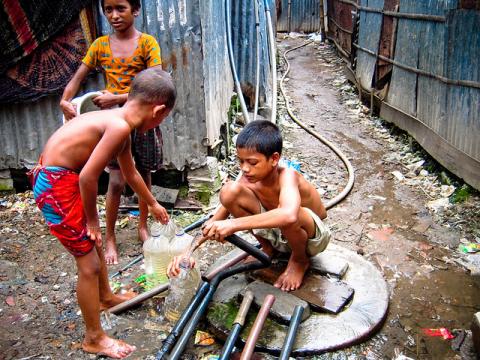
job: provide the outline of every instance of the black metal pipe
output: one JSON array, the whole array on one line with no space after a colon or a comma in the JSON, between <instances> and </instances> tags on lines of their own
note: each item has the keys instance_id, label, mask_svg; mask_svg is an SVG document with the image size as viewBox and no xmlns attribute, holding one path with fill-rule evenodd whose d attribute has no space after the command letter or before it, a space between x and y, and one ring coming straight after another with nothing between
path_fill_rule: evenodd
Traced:
<instances>
[{"instance_id":1,"label":"black metal pipe","mask_svg":"<svg viewBox=\"0 0 480 360\"><path fill-rule=\"evenodd\" d=\"M228 360L233 349L235 345L237 339L240 334L245 321L246 316L254 297L252 291L247 291L244 297L236 317L233 323L232 328L222 350L219 360Z\"/></svg>"},{"instance_id":2,"label":"black metal pipe","mask_svg":"<svg viewBox=\"0 0 480 360\"><path fill-rule=\"evenodd\" d=\"M144 257L144 256L145 255L141 254L134 259L119 270L111 275L109 277L110 280L120 275L134 265L141 261ZM213 216L213 212L212 214L208 214L200 219L191 224L187 226L183 229L184 232L188 232L201 226L209 219Z\"/></svg>"},{"instance_id":3,"label":"black metal pipe","mask_svg":"<svg viewBox=\"0 0 480 360\"><path fill-rule=\"evenodd\" d=\"M212 279L209 290L188 323L169 356L169 360L176 360L180 358L184 350L198 323L206 311L207 307L217 288L220 282L226 278L242 272L260 269L265 267L264 263L257 261L254 261L243 264L239 264L220 273Z\"/></svg>"},{"instance_id":4,"label":"black metal pipe","mask_svg":"<svg viewBox=\"0 0 480 360\"><path fill-rule=\"evenodd\" d=\"M176 333L171 333L164 342L161 349L157 354L156 359L159 360L164 358L174 343L175 345L169 357L170 360L179 359L189 339L207 308L208 304L213 296L220 282L226 278L241 272L249 271L264 268L271 265L271 260L269 256L264 253L255 246L247 242L237 235L234 234L226 237L226 240L258 259L260 261L254 261L237 265L227 269L219 273L210 281L208 290L202 300L200 296L194 298L201 302L192 316L192 311L198 303L193 304L193 300L188 308L188 314L182 314L182 327L175 325L174 329ZM181 331L184 326L184 329L180 337L176 340ZM183 323L190 319L186 325Z\"/></svg>"},{"instance_id":5,"label":"black metal pipe","mask_svg":"<svg viewBox=\"0 0 480 360\"><path fill-rule=\"evenodd\" d=\"M185 326L188 322L190 318L193 313L197 308L210 288L210 284L207 282L202 282L197 292L171 331L167 338L163 341L161 349L157 352L156 359L162 359L171 349L175 343L178 337L182 332Z\"/></svg>"},{"instance_id":6,"label":"black metal pipe","mask_svg":"<svg viewBox=\"0 0 480 360\"><path fill-rule=\"evenodd\" d=\"M296 306L290 320L290 323L287 335L284 342L280 355L279 360L288 360L290 356L297 333L298 327L302 319L303 311L304 311L304 307L300 305L296 305Z\"/></svg>"}]
</instances>

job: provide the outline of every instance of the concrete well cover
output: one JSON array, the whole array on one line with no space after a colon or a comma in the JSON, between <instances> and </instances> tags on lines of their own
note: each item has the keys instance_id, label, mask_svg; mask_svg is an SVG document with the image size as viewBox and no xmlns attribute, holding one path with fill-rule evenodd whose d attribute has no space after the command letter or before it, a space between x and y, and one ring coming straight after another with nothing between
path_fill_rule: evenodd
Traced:
<instances>
[{"instance_id":1,"label":"concrete well cover","mask_svg":"<svg viewBox=\"0 0 480 360\"><path fill-rule=\"evenodd\" d=\"M312 355L343 348L362 341L370 337L382 324L387 312L389 296L386 283L380 272L369 262L354 252L331 243L324 253L332 257L349 263L349 269L342 280L354 289L355 293L351 302L343 311L336 315L313 312L311 316L300 325L291 356ZM243 274L224 280L220 285L210 306L207 316L211 329L217 336L226 338L231 327L231 323L238 309L237 295L248 283L247 279ZM257 342L257 350L269 352L278 355L283 345L288 327L276 322L269 316ZM245 341L257 313L251 309L246 325L241 334L241 341Z\"/></svg>"}]
</instances>

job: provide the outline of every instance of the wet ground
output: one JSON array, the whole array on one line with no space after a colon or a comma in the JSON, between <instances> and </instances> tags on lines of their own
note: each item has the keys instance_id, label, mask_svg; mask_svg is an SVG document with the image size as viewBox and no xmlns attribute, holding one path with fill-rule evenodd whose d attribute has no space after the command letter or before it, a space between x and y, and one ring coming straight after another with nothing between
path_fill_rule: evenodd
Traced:
<instances>
[{"instance_id":1,"label":"wet ground","mask_svg":"<svg viewBox=\"0 0 480 360\"><path fill-rule=\"evenodd\" d=\"M452 350L452 341L423 335L422 328L469 329L473 314L480 310L480 282L471 263L478 260L478 255L468 257L457 249L460 244L480 241L480 200L474 193L464 202L452 204L437 201L452 196L452 187L459 188L455 180L450 186L442 173L424 153L418 151L405 135L374 117L370 117L343 75L341 62L332 47L315 44L297 50L289 55L292 70L285 85L294 109L301 120L341 148L352 162L356 172L355 186L347 198L328 212L328 223L335 232L335 243L360 253L382 272L389 286L390 296L390 309L384 326L373 339L348 349L315 357L319 359L392 359L400 354L417 359L453 359L468 358L468 348L464 346L463 353ZM49 233L33 203L30 193L0 196L0 359L89 359L95 357L79 350L83 326L75 296L76 271L73 260ZM336 195L346 183L345 169L333 153L285 117L281 102L279 111L285 140L285 157L301 161L303 170L324 194L325 200ZM132 359L151 359L170 327L161 316L161 297L119 317L104 320L105 325L111 325L110 334L135 344L139 348ZM124 214L119 219L119 248L123 265L142 251L136 238L135 218ZM213 262L225 249L212 244L198 253L203 268ZM199 358L215 352L222 343L207 347L191 346L185 358ZM138 266L119 280L125 290L136 285L132 280L143 272ZM305 41L301 38L283 40L278 44L281 51Z\"/></svg>"}]
</instances>

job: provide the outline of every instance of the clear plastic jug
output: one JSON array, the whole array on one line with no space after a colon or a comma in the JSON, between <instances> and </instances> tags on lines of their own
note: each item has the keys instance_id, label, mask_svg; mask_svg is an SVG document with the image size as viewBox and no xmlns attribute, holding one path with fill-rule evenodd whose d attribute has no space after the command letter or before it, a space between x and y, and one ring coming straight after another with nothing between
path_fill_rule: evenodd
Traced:
<instances>
[{"instance_id":1,"label":"clear plastic jug","mask_svg":"<svg viewBox=\"0 0 480 360\"><path fill-rule=\"evenodd\" d=\"M145 269L147 284L147 288L151 288L157 285L169 282L168 281L167 272L167 268L171 258L169 253L170 241L165 234L165 225L154 222L150 229L150 235L143 245Z\"/></svg>"},{"instance_id":2,"label":"clear plastic jug","mask_svg":"<svg viewBox=\"0 0 480 360\"><path fill-rule=\"evenodd\" d=\"M197 268L191 268L188 258L184 258L180 264L180 273L178 276L170 278L170 285L169 292L165 300L164 309L164 315L170 322L174 322L178 320L181 314L186 308L197 291L200 279L200 274Z\"/></svg>"},{"instance_id":3,"label":"clear plastic jug","mask_svg":"<svg viewBox=\"0 0 480 360\"><path fill-rule=\"evenodd\" d=\"M177 256L182 254L190 247L194 237L184 232L183 229L179 229L175 235L174 238L171 239L170 244L170 255L172 260L174 256Z\"/></svg>"}]
</instances>

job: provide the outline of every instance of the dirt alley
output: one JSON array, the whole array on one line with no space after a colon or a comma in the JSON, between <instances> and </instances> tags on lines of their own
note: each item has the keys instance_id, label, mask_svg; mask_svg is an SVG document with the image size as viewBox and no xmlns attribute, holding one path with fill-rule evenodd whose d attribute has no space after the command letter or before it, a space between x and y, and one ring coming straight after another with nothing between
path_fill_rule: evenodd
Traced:
<instances>
[{"instance_id":1,"label":"dirt alley","mask_svg":"<svg viewBox=\"0 0 480 360\"><path fill-rule=\"evenodd\" d=\"M474 195L465 203L439 214L432 211L425 205L435 197L429 189L408 185L405 179L397 178L392 172L399 171L406 175L407 169L394 154L409 152L407 147L395 130L370 117L343 76L341 62L330 45L307 45L289 54L292 70L285 85L294 109L300 119L340 147L351 160L356 171L355 187L347 198L328 212L328 223L334 231L336 243L361 253L381 270L389 286L391 302L388 316L382 329L374 338L361 345L316 357L320 359L393 359L399 354L420 359L454 359L462 356L451 349L451 343L440 338L423 336L422 328L469 329L473 313L480 310L480 281L452 259L462 256L457 249L461 241L478 242L480 222L478 213L479 199ZM0 359L90 359L96 357L82 352L80 346L83 327L75 297L76 272L73 260L49 233L29 193L0 197ZM285 139L285 157L301 161L303 170L324 194L324 198L332 198L346 183L345 169L333 153L286 118L280 101L279 116ZM135 344L139 348L130 359L152 358L169 328L161 320L156 302L150 301L141 308L111 320L115 324L109 333ZM122 215L124 229L119 230L119 247L122 265L142 251L135 237L135 219ZM212 245L199 253L203 268L225 250L218 246ZM187 358L199 358L216 350L221 344L211 348L190 348ZM120 279L127 288L133 286L132 279L142 273L138 267ZM301 44L302 38L279 41L279 51Z\"/></svg>"}]
</instances>

